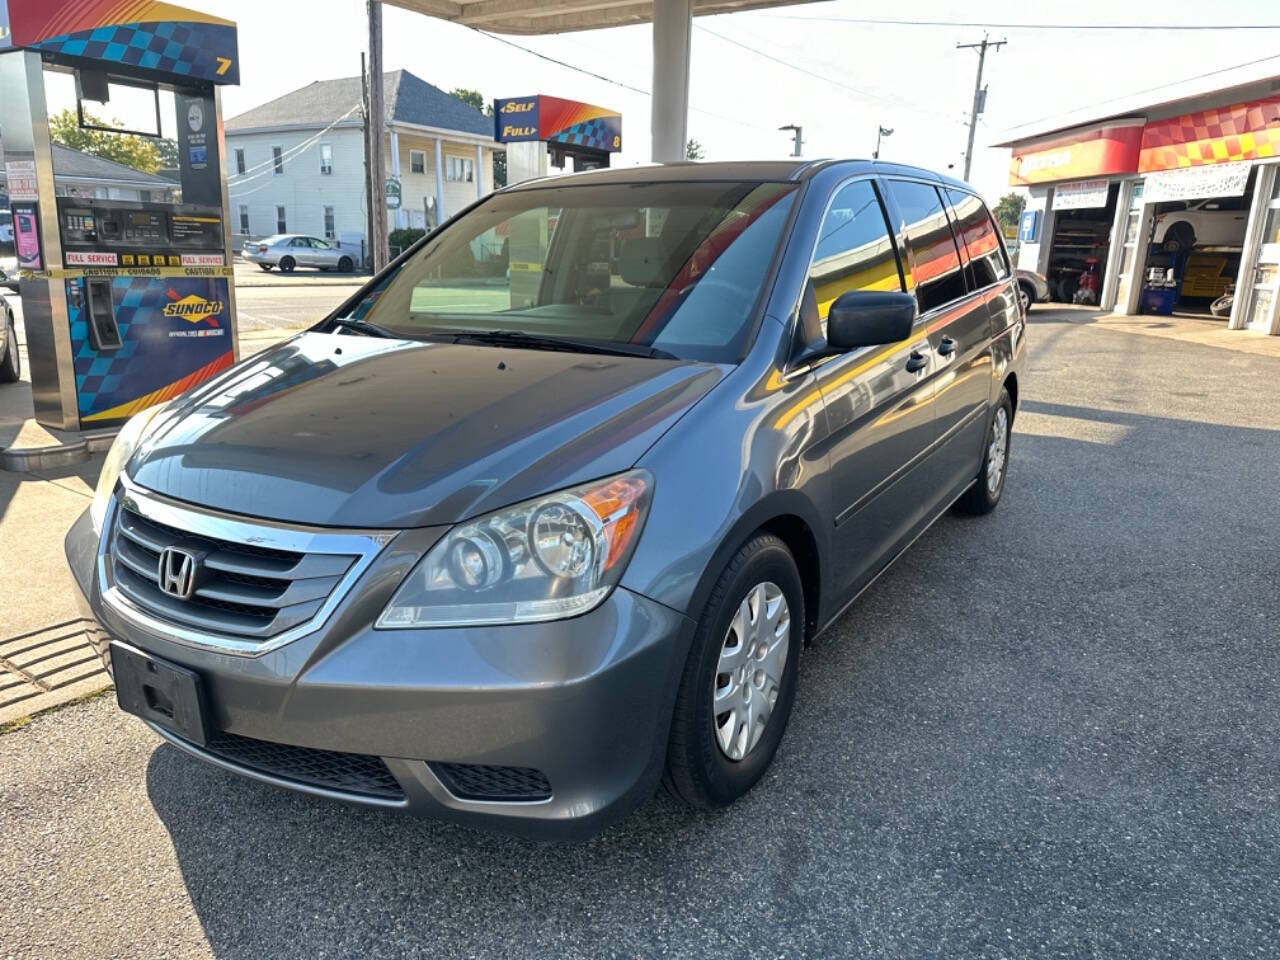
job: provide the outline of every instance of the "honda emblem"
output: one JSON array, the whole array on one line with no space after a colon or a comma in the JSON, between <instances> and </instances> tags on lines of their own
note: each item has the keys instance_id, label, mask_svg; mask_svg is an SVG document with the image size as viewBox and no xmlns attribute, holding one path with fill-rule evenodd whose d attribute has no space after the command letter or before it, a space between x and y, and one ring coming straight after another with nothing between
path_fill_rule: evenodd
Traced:
<instances>
[{"instance_id":1,"label":"honda emblem","mask_svg":"<svg viewBox=\"0 0 1280 960\"><path fill-rule=\"evenodd\" d=\"M158 583L162 592L177 599L189 600L195 590L197 570L197 557L188 551L174 547L165 547L160 554L158 564Z\"/></svg>"}]
</instances>

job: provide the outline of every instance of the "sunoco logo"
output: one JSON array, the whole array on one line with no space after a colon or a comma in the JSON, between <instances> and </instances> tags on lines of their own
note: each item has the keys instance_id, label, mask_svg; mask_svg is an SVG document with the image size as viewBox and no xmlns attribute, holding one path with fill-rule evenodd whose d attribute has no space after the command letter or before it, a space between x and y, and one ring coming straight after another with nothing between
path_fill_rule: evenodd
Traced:
<instances>
[{"instance_id":1,"label":"sunoco logo","mask_svg":"<svg viewBox=\"0 0 1280 960\"><path fill-rule=\"evenodd\" d=\"M222 300L209 300L194 294L181 297L170 287L167 294L171 302L164 305L163 314L167 317L184 319L192 325L204 321L215 328L219 325L215 317L225 308Z\"/></svg>"}]
</instances>

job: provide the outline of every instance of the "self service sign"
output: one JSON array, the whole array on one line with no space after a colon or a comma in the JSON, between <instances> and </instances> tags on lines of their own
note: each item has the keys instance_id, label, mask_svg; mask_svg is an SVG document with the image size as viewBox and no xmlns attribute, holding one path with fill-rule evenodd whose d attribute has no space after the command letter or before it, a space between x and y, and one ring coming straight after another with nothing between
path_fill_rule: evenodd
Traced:
<instances>
[{"instance_id":1,"label":"self service sign","mask_svg":"<svg viewBox=\"0 0 1280 960\"><path fill-rule=\"evenodd\" d=\"M541 141L608 152L621 151L621 115L609 109L581 102L543 95L524 96L495 100L495 140L502 142Z\"/></svg>"}]
</instances>

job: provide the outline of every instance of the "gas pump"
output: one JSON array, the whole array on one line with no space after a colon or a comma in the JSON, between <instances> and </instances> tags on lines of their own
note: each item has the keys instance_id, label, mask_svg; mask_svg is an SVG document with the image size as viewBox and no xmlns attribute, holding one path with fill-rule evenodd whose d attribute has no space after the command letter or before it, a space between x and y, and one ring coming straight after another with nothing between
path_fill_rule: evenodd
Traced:
<instances>
[{"instance_id":1,"label":"gas pump","mask_svg":"<svg viewBox=\"0 0 1280 960\"><path fill-rule=\"evenodd\" d=\"M142 409L177 395L234 363L238 355L219 85L239 82L234 23L162 2L111 3L100 0L8 0L8 33L0 32L0 137L15 225L22 269L20 282L36 419L45 426L71 431L113 427ZM114 89L155 97L155 137L161 134L161 93L171 97L182 202L124 199L101 187L95 196L60 195L53 166L45 88L45 72L74 74L79 122L88 127L86 104L109 103ZM5 23L5 0L0 0L0 24Z\"/></svg>"}]
</instances>

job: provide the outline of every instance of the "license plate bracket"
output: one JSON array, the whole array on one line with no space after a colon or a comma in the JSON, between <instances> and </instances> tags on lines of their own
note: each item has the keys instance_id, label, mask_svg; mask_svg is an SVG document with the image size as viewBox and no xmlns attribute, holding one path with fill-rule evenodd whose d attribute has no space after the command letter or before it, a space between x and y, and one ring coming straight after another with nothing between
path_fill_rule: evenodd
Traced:
<instances>
[{"instance_id":1,"label":"license plate bracket","mask_svg":"<svg viewBox=\"0 0 1280 960\"><path fill-rule=\"evenodd\" d=\"M131 646L116 641L109 644L118 704L122 710L140 717L199 746L207 744L207 728L203 689L200 676L194 671L152 656Z\"/></svg>"}]
</instances>

